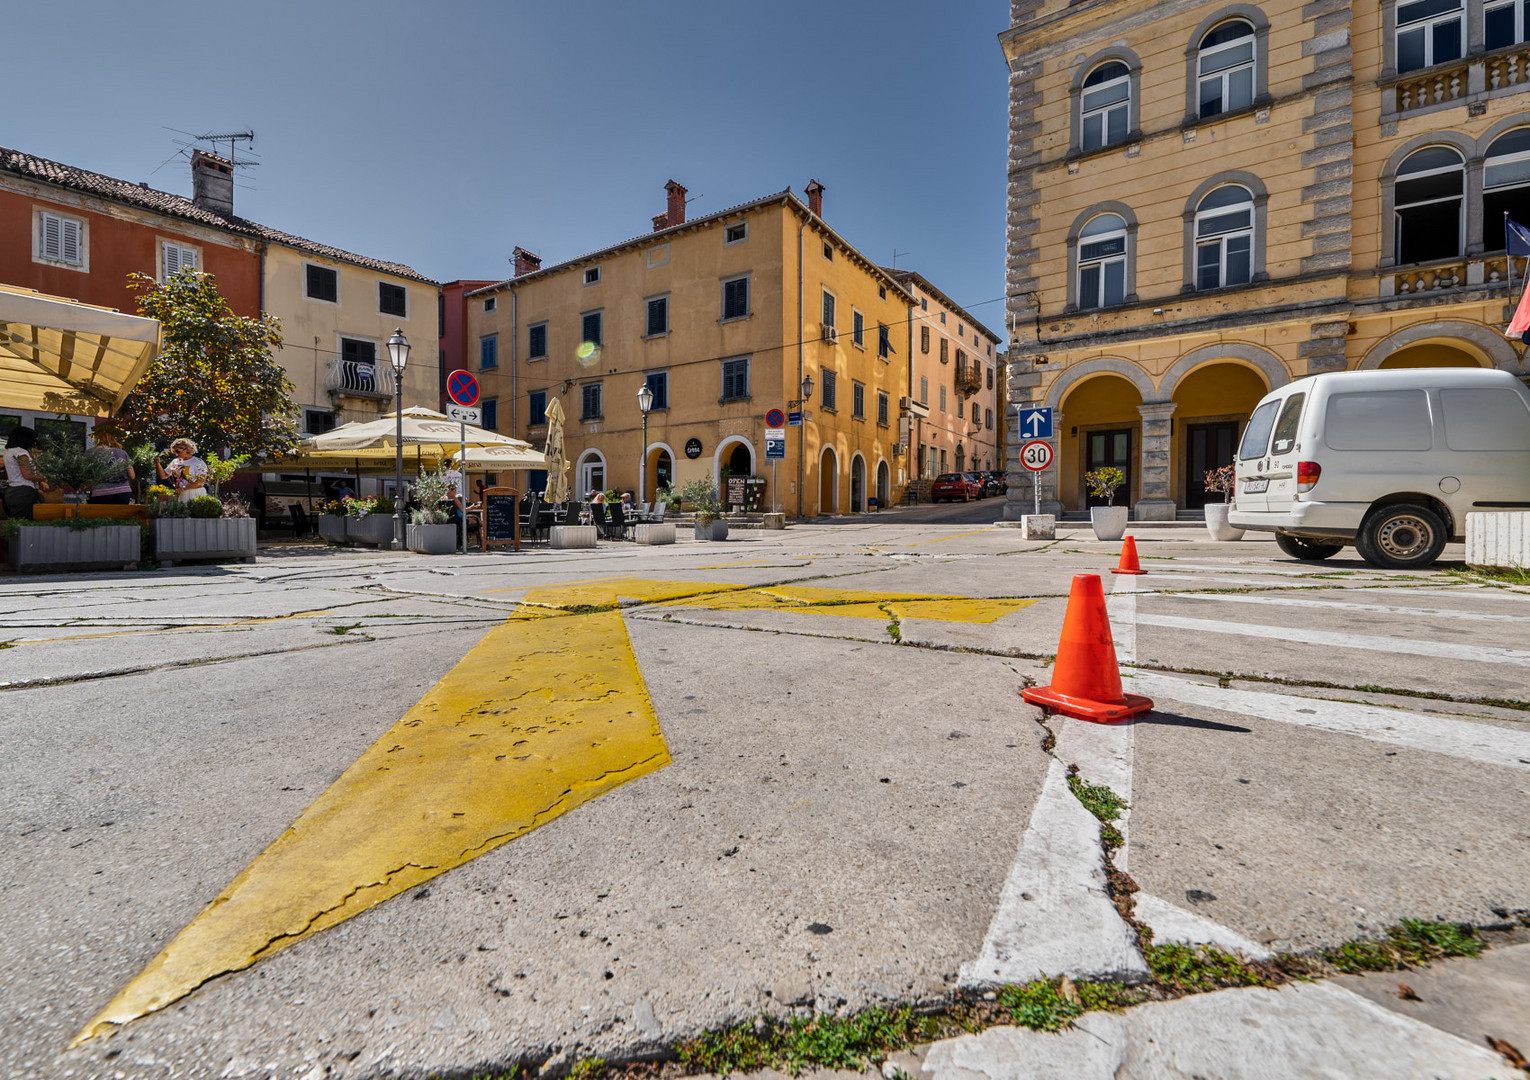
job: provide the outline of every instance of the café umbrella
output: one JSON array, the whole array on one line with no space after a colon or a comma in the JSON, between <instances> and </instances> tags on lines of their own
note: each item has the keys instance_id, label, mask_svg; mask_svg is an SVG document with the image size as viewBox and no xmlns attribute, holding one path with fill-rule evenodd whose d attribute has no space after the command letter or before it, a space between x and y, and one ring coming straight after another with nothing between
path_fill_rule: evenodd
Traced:
<instances>
[{"instance_id":1,"label":"caf\u00e9 umbrella","mask_svg":"<svg viewBox=\"0 0 1530 1080\"><path fill-rule=\"evenodd\" d=\"M495 447L529 452L535 458L535 451L525 442L471 425L463 426L440 413L421 407L410 407L403 411L402 444L418 463L435 465L450 459L465 444L470 450ZM322 434L301 440L287 459L305 463L342 463L380 459L393 460L396 440L395 414L389 413L370 421L347 424Z\"/></svg>"},{"instance_id":2,"label":"caf\u00e9 umbrella","mask_svg":"<svg viewBox=\"0 0 1530 1080\"><path fill-rule=\"evenodd\" d=\"M555 504L567 503L570 495L567 474L569 466L564 455L563 422L564 413L558 400L555 396L548 403L545 412L548 429L544 455L544 465L548 472L544 497L547 502Z\"/></svg>"}]
</instances>

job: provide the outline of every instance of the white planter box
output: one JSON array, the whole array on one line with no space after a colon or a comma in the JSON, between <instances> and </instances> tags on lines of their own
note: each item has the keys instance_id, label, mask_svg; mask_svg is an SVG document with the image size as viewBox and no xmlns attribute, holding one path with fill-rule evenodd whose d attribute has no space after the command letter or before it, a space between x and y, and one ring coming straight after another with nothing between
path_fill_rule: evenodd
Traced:
<instances>
[{"instance_id":1,"label":"white planter box","mask_svg":"<svg viewBox=\"0 0 1530 1080\"><path fill-rule=\"evenodd\" d=\"M420 525L412 524L406 525L406 546L413 552L432 555L451 554L456 553L458 548L458 528L453 523Z\"/></svg>"},{"instance_id":2,"label":"white planter box","mask_svg":"<svg viewBox=\"0 0 1530 1080\"><path fill-rule=\"evenodd\" d=\"M676 540L675 526L671 523L648 524L636 524L634 531L634 538L636 543L642 545L659 545L674 544Z\"/></svg>"},{"instance_id":3,"label":"white planter box","mask_svg":"<svg viewBox=\"0 0 1530 1080\"><path fill-rule=\"evenodd\" d=\"M140 527L135 525L107 526L77 531L64 527L42 526L21 526L9 543L9 561L12 568L21 571L34 571L49 567L72 569L106 568L131 570L137 568L140 552Z\"/></svg>"},{"instance_id":4,"label":"white planter box","mask_svg":"<svg viewBox=\"0 0 1530 1080\"><path fill-rule=\"evenodd\" d=\"M694 539L701 541L722 541L727 539L729 532L727 520L719 518L707 524L698 522L694 524Z\"/></svg>"},{"instance_id":5,"label":"white planter box","mask_svg":"<svg viewBox=\"0 0 1530 1080\"><path fill-rule=\"evenodd\" d=\"M555 525L550 529L549 544L552 549L593 549L597 547L597 528L593 525Z\"/></svg>"},{"instance_id":6,"label":"white planter box","mask_svg":"<svg viewBox=\"0 0 1530 1080\"><path fill-rule=\"evenodd\" d=\"M370 514L363 517L346 519L346 539L351 542L384 547L389 547L393 543L395 518L391 515Z\"/></svg>"},{"instance_id":7,"label":"white planter box","mask_svg":"<svg viewBox=\"0 0 1530 1080\"><path fill-rule=\"evenodd\" d=\"M1056 519L1054 515L1043 515L1032 514L1023 516L1021 520L1022 538L1033 540L1051 540L1055 538Z\"/></svg>"},{"instance_id":8,"label":"white planter box","mask_svg":"<svg viewBox=\"0 0 1530 1080\"><path fill-rule=\"evenodd\" d=\"M1229 524L1228 516L1231 508L1230 503L1207 503L1204 508L1207 527L1211 538L1216 541L1235 541L1243 538L1244 530Z\"/></svg>"},{"instance_id":9,"label":"white planter box","mask_svg":"<svg viewBox=\"0 0 1530 1080\"><path fill-rule=\"evenodd\" d=\"M1530 569L1530 511L1467 513L1466 518L1466 564L1473 567Z\"/></svg>"},{"instance_id":10,"label":"white planter box","mask_svg":"<svg viewBox=\"0 0 1530 1080\"><path fill-rule=\"evenodd\" d=\"M187 518L162 518L153 520L155 558L165 566L173 566L176 561L190 559L238 559L253 561L256 555L256 523L254 518L227 518L209 519Z\"/></svg>"},{"instance_id":11,"label":"white planter box","mask_svg":"<svg viewBox=\"0 0 1530 1080\"><path fill-rule=\"evenodd\" d=\"M1124 506L1118 507L1109 506L1105 507L1094 507L1090 509L1092 527L1097 539L1103 541L1112 541L1121 539L1128 524L1129 507Z\"/></svg>"},{"instance_id":12,"label":"white planter box","mask_svg":"<svg viewBox=\"0 0 1530 1080\"><path fill-rule=\"evenodd\" d=\"M319 538L331 543L342 544L347 541L346 523L348 518L340 515L325 515L317 516Z\"/></svg>"}]
</instances>

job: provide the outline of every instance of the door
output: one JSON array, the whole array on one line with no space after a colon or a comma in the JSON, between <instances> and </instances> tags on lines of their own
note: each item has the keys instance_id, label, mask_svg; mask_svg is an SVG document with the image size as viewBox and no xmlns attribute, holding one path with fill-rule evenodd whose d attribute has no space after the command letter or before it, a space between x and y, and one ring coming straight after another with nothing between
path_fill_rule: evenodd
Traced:
<instances>
[{"instance_id":1,"label":"door","mask_svg":"<svg viewBox=\"0 0 1530 1080\"><path fill-rule=\"evenodd\" d=\"M886 461L878 463L876 478L877 499L879 508L890 506L890 471Z\"/></svg>"},{"instance_id":2,"label":"door","mask_svg":"<svg viewBox=\"0 0 1530 1080\"><path fill-rule=\"evenodd\" d=\"M576 496L581 499L605 490L605 463L597 458L587 460L581 464L579 472L579 484Z\"/></svg>"},{"instance_id":3,"label":"door","mask_svg":"<svg viewBox=\"0 0 1530 1080\"><path fill-rule=\"evenodd\" d=\"M1087 446L1085 463L1086 471L1094 471L1107 466L1113 466L1123 472L1126 481L1115 492L1113 505L1129 505L1133 488L1132 429L1113 430L1089 432L1086 437ZM1103 506L1108 505L1105 499L1088 494L1086 485L1086 507Z\"/></svg>"},{"instance_id":4,"label":"door","mask_svg":"<svg viewBox=\"0 0 1530 1080\"><path fill-rule=\"evenodd\" d=\"M857 457L852 460L851 471L851 512L856 513L862 513L866 511L865 500L865 466L863 458Z\"/></svg>"},{"instance_id":5,"label":"door","mask_svg":"<svg viewBox=\"0 0 1530 1080\"><path fill-rule=\"evenodd\" d=\"M1207 473L1233 464L1239 424L1235 421L1186 425L1186 462L1184 506L1190 509L1202 508L1209 502L1223 502L1222 494L1205 491L1205 477Z\"/></svg>"}]
</instances>

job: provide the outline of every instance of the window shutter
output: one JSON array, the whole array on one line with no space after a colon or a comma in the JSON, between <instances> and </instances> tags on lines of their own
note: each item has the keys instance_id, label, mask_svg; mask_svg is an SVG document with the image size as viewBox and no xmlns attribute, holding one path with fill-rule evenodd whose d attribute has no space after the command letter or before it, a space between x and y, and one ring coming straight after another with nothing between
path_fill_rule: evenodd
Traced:
<instances>
[{"instance_id":1,"label":"window shutter","mask_svg":"<svg viewBox=\"0 0 1530 1080\"><path fill-rule=\"evenodd\" d=\"M62 260L75 266L81 263L80 225L78 221L63 219L61 223L62 227Z\"/></svg>"},{"instance_id":2,"label":"window shutter","mask_svg":"<svg viewBox=\"0 0 1530 1080\"><path fill-rule=\"evenodd\" d=\"M48 259L57 260L61 259L61 219L53 215L44 213L41 217L42 224L41 249L41 256Z\"/></svg>"},{"instance_id":3,"label":"window shutter","mask_svg":"<svg viewBox=\"0 0 1530 1080\"><path fill-rule=\"evenodd\" d=\"M162 245L165 278L168 279L180 270L179 260L180 248L167 243Z\"/></svg>"}]
</instances>

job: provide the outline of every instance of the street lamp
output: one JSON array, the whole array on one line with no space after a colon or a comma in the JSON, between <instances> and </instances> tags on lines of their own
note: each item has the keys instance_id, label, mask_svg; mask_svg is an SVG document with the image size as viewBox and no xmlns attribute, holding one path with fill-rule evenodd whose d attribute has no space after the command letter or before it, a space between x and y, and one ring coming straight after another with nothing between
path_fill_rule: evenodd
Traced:
<instances>
[{"instance_id":1,"label":"street lamp","mask_svg":"<svg viewBox=\"0 0 1530 1080\"><path fill-rule=\"evenodd\" d=\"M393 551L402 549L405 535L402 435L402 402L403 378L410 350L410 344L400 328L396 328L386 344L390 362L395 374L396 453L396 482L394 536L392 546Z\"/></svg>"},{"instance_id":2,"label":"street lamp","mask_svg":"<svg viewBox=\"0 0 1530 1080\"><path fill-rule=\"evenodd\" d=\"M642 445L640 465L640 482L637 502L642 503L646 500L646 472L648 441L647 431L648 415L654 403L654 395L646 380L637 392L638 404L642 418Z\"/></svg>"},{"instance_id":3,"label":"street lamp","mask_svg":"<svg viewBox=\"0 0 1530 1080\"><path fill-rule=\"evenodd\" d=\"M802 518L804 513L805 457L805 435L806 425L805 421L799 424L799 454L797 490L798 498L798 519ZM814 382L809 374L802 379L800 387L801 398L788 403L790 407L801 407L810 399L814 388Z\"/></svg>"}]
</instances>

